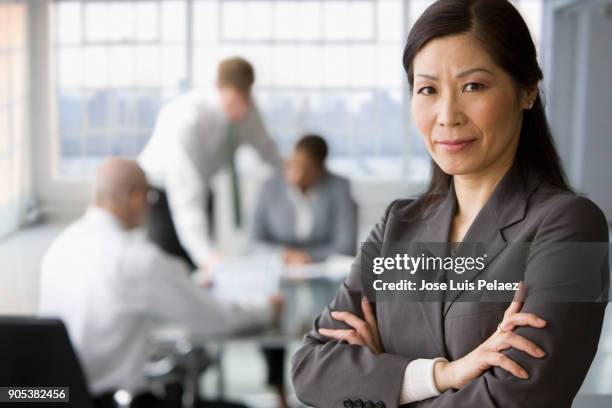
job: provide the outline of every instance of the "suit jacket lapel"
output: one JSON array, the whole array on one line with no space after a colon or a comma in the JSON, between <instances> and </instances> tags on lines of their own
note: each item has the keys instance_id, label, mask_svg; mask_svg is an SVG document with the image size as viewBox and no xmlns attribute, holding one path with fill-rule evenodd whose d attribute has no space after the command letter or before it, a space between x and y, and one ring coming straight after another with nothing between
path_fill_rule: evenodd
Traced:
<instances>
[{"instance_id":1,"label":"suit jacket lapel","mask_svg":"<svg viewBox=\"0 0 612 408\"><path fill-rule=\"evenodd\" d=\"M502 179L489 200L481 210L467 232L463 240L467 245L460 245L455 256L479 256L487 254L484 271L490 265L495 258L506 246L507 242L503 235L503 229L522 220L525 216L527 204L530 196L541 181L537 174L528 169L524 171L515 163ZM444 317L452 305L463 291L450 292L444 306ZM482 271L470 276L468 280L473 281ZM478 255L473 252L478 248Z\"/></svg>"},{"instance_id":2,"label":"suit jacket lapel","mask_svg":"<svg viewBox=\"0 0 612 408\"><path fill-rule=\"evenodd\" d=\"M433 255L442 257L446 256L445 250L448 246L443 244L448 242L452 220L456 210L456 198L451 186L450 190L439 205L432 211L425 221L425 227L419 238L419 242L426 246ZM429 301L425 300L418 303L425 320L433 338L442 356L448 355L445 345L443 323L443 302L438 300L436 301ZM442 276L438 276L438 281L441 277Z\"/></svg>"}]
</instances>

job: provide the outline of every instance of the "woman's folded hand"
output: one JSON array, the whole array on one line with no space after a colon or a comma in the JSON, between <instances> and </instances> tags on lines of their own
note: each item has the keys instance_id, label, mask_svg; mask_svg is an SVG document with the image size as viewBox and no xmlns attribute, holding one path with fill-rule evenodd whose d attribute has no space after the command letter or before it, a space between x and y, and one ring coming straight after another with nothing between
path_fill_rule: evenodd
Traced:
<instances>
[{"instance_id":1,"label":"woman's folded hand","mask_svg":"<svg viewBox=\"0 0 612 408\"><path fill-rule=\"evenodd\" d=\"M361 319L350 312L338 311L331 312L332 317L337 320L341 321L352 327L352 329L333 329L319 328L319 333L327 337L342 341L346 341L350 344L366 346L375 354L383 353L376 321L373 311L369 302L364 296L361 303L362 310L365 320Z\"/></svg>"},{"instance_id":2,"label":"woman's folded hand","mask_svg":"<svg viewBox=\"0 0 612 408\"><path fill-rule=\"evenodd\" d=\"M518 378L527 379L529 375L524 368L501 352L511 347L524 352L535 358L541 358L545 356L545 352L537 345L512 331L519 326L530 326L536 328L544 328L547 322L535 314L519 312L523 305L523 300L521 295L524 290L522 282L515 299L504 313L504 317L498 328L488 339L467 355L452 362L438 362L434 369L434 376L438 389L443 392L451 388L460 389L472 380L478 377L491 367L497 366L504 369Z\"/></svg>"}]
</instances>

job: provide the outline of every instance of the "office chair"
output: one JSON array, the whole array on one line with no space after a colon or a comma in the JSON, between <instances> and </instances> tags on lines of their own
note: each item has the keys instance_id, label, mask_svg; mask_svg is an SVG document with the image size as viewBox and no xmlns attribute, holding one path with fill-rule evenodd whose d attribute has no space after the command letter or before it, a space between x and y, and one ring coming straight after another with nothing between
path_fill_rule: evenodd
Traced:
<instances>
[{"instance_id":1,"label":"office chair","mask_svg":"<svg viewBox=\"0 0 612 408\"><path fill-rule=\"evenodd\" d=\"M46 386L69 387L69 402L37 403L32 404L46 407L71 408L93 408L92 400L87 388L84 375L63 323L56 319L46 319L27 317L0 317L0 387L41 387ZM25 407L28 403L14 403L15 407ZM2 407L9 407L1 402Z\"/></svg>"}]
</instances>

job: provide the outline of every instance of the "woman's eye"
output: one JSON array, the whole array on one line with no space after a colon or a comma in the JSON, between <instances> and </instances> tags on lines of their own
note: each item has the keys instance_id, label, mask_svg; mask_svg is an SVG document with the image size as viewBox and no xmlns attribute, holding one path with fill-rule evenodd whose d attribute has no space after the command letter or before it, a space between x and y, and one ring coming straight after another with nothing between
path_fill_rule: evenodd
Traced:
<instances>
[{"instance_id":1,"label":"woman's eye","mask_svg":"<svg viewBox=\"0 0 612 408\"><path fill-rule=\"evenodd\" d=\"M425 86L427 87L423 87L418 90L417 93L420 94L427 96L431 95L435 93L435 89L434 88L430 86Z\"/></svg>"},{"instance_id":2,"label":"woman's eye","mask_svg":"<svg viewBox=\"0 0 612 408\"><path fill-rule=\"evenodd\" d=\"M468 92L472 92L480 90L482 90L484 87L485 86L479 83L471 82L473 83L469 83L464 86L464 91Z\"/></svg>"}]
</instances>

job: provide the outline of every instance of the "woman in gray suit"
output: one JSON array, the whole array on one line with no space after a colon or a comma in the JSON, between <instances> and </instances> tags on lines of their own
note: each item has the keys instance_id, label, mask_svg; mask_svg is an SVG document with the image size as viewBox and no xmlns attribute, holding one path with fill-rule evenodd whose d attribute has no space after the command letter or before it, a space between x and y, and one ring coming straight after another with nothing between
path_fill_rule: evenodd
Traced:
<instances>
[{"instance_id":1,"label":"woman in gray suit","mask_svg":"<svg viewBox=\"0 0 612 408\"><path fill-rule=\"evenodd\" d=\"M606 303L600 301L609 283L607 221L597 205L573 193L567 184L546 119L538 88L542 75L527 26L514 6L507 0L440 0L428 8L412 27L403 56L412 96L411 106L414 119L432 158L432 177L428 191L415 200L397 200L391 204L364 244L350 273L292 359L292 375L298 398L315 407L395 407L407 404L412 407L570 407L597 350ZM475 275L502 279L514 263L513 242L570 244L570 249L586 242L599 249L576 263L575 253L551 244L546 251L532 250L521 270L527 297L514 302L461 302L470 290L432 302L382 301L367 296L367 260L382 254L389 243L412 243L461 243L456 250L461 251L465 243L484 243L488 256L484 270ZM587 301L549 301L535 296L552 288L575 288L598 294Z\"/></svg>"}]
</instances>

